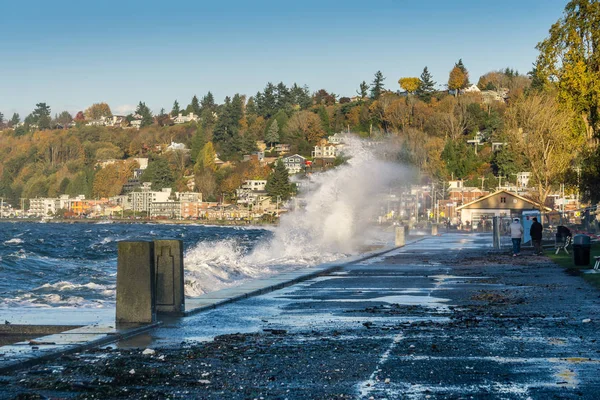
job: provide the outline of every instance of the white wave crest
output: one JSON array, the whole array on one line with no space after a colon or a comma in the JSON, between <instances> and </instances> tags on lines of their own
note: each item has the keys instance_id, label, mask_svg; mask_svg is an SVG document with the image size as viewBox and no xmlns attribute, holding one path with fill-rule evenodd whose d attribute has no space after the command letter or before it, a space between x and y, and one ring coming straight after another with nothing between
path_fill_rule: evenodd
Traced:
<instances>
[{"instance_id":1,"label":"white wave crest","mask_svg":"<svg viewBox=\"0 0 600 400\"><path fill-rule=\"evenodd\" d=\"M20 244L24 243L23 239L17 238L17 237L8 240L2 243L6 245Z\"/></svg>"}]
</instances>

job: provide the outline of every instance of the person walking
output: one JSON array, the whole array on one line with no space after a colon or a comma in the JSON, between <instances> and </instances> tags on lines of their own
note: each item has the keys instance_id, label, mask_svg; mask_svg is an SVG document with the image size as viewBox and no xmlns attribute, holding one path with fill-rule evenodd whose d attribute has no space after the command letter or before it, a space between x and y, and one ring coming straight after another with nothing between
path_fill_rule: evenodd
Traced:
<instances>
[{"instance_id":1,"label":"person walking","mask_svg":"<svg viewBox=\"0 0 600 400\"><path fill-rule=\"evenodd\" d=\"M543 228L542 223L538 222L537 217L532 218L533 222L530 230L530 234L534 248L534 252L537 256L542 254L542 249L541 245Z\"/></svg>"},{"instance_id":2,"label":"person walking","mask_svg":"<svg viewBox=\"0 0 600 400\"><path fill-rule=\"evenodd\" d=\"M523 235L523 228L520 222L519 218L514 218L514 219L510 226L510 230L511 238L513 246L513 257L516 257L520 252L520 246Z\"/></svg>"}]
</instances>

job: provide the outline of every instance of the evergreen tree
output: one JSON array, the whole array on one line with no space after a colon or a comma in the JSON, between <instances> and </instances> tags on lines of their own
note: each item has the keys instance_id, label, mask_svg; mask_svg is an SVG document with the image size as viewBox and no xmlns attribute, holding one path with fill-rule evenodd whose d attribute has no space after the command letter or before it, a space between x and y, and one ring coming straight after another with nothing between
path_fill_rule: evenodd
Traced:
<instances>
[{"instance_id":1,"label":"evergreen tree","mask_svg":"<svg viewBox=\"0 0 600 400\"><path fill-rule=\"evenodd\" d=\"M326 134L330 134L332 133L331 129L331 125L329 115L326 108L324 106L320 106L318 111L319 119L320 117L322 127Z\"/></svg>"},{"instance_id":2,"label":"evergreen tree","mask_svg":"<svg viewBox=\"0 0 600 400\"><path fill-rule=\"evenodd\" d=\"M171 116L174 117L179 116L177 115L181 112L180 107L180 106L177 100L175 100L171 111Z\"/></svg>"},{"instance_id":3,"label":"evergreen tree","mask_svg":"<svg viewBox=\"0 0 600 400\"><path fill-rule=\"evenodd\" d=\"M273 171L267 180L267 183L265 187L267 194L271 197L273 201L278 201L276 200L284 201L289 199L293 193L294 188L289 179L289 174L281 159L279 159L276 164Z\"/></svg>"},{"instance_id":4,"label":"evergreen tree","mask_svg":"<svg viewBox=\"0 0 600 400\"><path fill-rule=\"evenodd\" d=\"M246 106L246 113L256 115L257 113L256 105L254 99L255 98L251 96L248 100Z\"/></svg>"},{"instance_id":5,"label":"evergreen tree","mask_svg":"<svg viewBox=\"0 0 600 400\"><path fill-rule=\"evenodd\" d=\"M290 91L291 102L293 106L298 106L302 110L309 109L312 105L312 100L308 86L299 87L295 82Z\"/></svg>"},{"instance_id":6,"label":"evergreen tree","mask_svg":"<svg viewBox=\"0 0 600 400\"><path fill-rule=\"evenodd\" d=\"M256 142L256 138L251 132L247 131L244 135L241 140L241 147L244 154L250 154L258 150L257 144Z\"/></svg>"},{"instance_id":7,"label":"evergreen tree","mask_svg":"<svg viewBox=\"0 0 600 400\"><path fill-rule=\"evenodd\" d=\"M216 105L213 94L209 91L202 99L200 104L201 108L202 111L206 110L215 111L216 107Z\"/></svg>"},{"instance_id":8,"label":"evergreen tree","mask_svg":"<svg viewBox=\"0 0 600 400\"><path fill-rule=\"evenodd\" d=\"M187 114L192 113L197 116L199 116L201 112L200 102L199 101L196 95L194 95L191 101L186 110L189 113Z\"/></svg>"},{"instance_id":9,"label":"evergreen tree","mask_svg":"<svg viewBox=\"0 0 600 400\"><path fill-rule=\"evenodd\" d=\"M206 138L204 132L204 128L201 124L198 125L192 140L190 155L191 160L194 164L196 162L200 152L203 148L206 143Z\"/></svg>"},{"instance_id":10,"label":"evergreen tree","mask_svg":"<svg viewBox=\"0 0 600 400\"><path fill-rule=\"evenodd\" d=\"M45 103L37 103L36 108L31 115L32 115L33 119L33 124L36 124L40 130L45 129L50 129L51 125L51 112L50 107Z\"/></svg>"},{"instance_id":11,"label":"evergreen tree","mask_svg":"<svg viewBox=\"0 0 600 400\"><path fill-rule=\"evenodd\" d=\"M363 81L359 86L359 91L357 91L357 94L359 94L361 98L361 99L365 99L367 97L368 93L369 85L365 82L367 81Z\"/></svg>"},{"instance_id":12,"label":"evergreen tree","mask_svg":"<svg viewBox=\"0 0 600 400\"><path fill-rule=\"evenodd\" d=\"M18 113L14 113L9 123L10 126L13 127L19 124L20 122L20 117Z\"/></svg>"},{"instance_id":13,"label":"evergreen tree","mask_svg":"<svg viewBox=\"0 0 600 400\"><path fill-rule=\"evenodd\" d=\"M136 109L136 114L140 115L142 118L140 127L143 127L152 125L153 121L153 117L152 113L145 103L140 101Z\"/></svg>"},{"instance_id":14,"label":"evergreen tree","mask_svg":"<svg viewBox=\"0 0 600 400\"><path fill-rule=\"evenodd\" d=\"M265 137L265 142L269 143L272 147L273 143L278 143L279 141L279 128L278 121L275 119L268 129L266 134Z\"/></svg>"},{"instance_id":15,"label":"evergreen tree","mask_svg":"<svg viewBox=\"0 0 600 400\"><path fill-rule=\"evenodd\" d=\"M165 188L171 188L175 182L175 179L167 160L163 158L158 158L150 162L140 178L140 182L151 182L153 190L159 191Z\"/></svg>"},{"instance_id":16,"label":"evergreen tree","mask_svg":"<svg viewBox=\"0 0 600 400\"><path fill-rule=\"evenodd\" d=\"M461 88L465 88L469 86L470 86L469 78L469 74L468 71L464 65L461 58L455 65L455 67L459 68L462 72L464 74L465 78L464 86Z\"/></svg>"},{"instance_id":17,"label":"evergreen tree","mask_svg":"<svg viewBox=\"0 0 600 400\"><path fill-rule=\"evenodd\" d=\"M384 83L382 82L386 79L383 75L381 71L377 71L375 74L373 82L371 86L371 98L374 100L380 99L379 98L383 92L384 88Z\"/></svg>"},{"instance_id":18,"label":"evergreen tree","mask_svg":"<svg viewBox=\"0 0 600 400\"><path fill-rule=\"evenodd\" d=\"M427 66L425 66L423 71L420 76L421 84L417 90L416 93L419 98L424 101L429 102L432 96L435 91L435 86L436 82L434 82L431 75L428 70Z\"/></svg>"},{"instance_id":19,"label":"evergreen tree","mask_svg":"<svg viewBox=\"0 0 600 400\"><path fill-rule=\"evenodd\" d=\"M3 127L4 121L4 114L0 112L0 128Z\"/></svg>"}]
</instances>

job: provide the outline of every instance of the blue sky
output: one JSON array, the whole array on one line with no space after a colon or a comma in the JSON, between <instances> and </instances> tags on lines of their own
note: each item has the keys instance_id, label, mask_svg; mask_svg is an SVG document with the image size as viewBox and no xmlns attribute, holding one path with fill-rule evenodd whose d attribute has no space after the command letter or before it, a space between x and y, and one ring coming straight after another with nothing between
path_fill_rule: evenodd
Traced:
<instances>
[{"instance_id":1,"label":"blue sky","mask_svg":"<svg viewBox=\"0 0 600 400\"><path fill-rule=\"evenodd\" d=\"M37 102L47 102L54 113L66 110L73 113L97 102L106 101L115 113L128 113L141 99L153 110L170 109L175 98L185 107L195 93L200 97L210 90L218 102L236 93L251 95L264 88L267 82L308 85L311 91L324 88L341 96L353 96L362 80L371 82L376 71L381 70L386 78L386 88L398 89L397 79L404 76L419 76L426 65L440 86L444 84L454 63L461 57L475 84L481 74L509 66L523 72L528 72L537 55L535 45L547 36L549 27L561 17L566 0L509 0L493 2L485 0L365 1L220 1L135 2L106 0L92 2L23 0L19 2L6 2L1 6L0 42L0 110L7 118L18 111L22 118L32 110Z\"/></svg>"}]
</instances>

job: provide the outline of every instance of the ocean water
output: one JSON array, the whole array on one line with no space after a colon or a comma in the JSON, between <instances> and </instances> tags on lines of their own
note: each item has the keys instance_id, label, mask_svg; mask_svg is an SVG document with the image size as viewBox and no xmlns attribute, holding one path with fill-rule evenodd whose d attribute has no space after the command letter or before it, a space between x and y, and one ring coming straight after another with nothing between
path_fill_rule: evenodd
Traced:
<instances>
[{"instance_id":1,"label":"ocean water","mask_svg":"<svg viewBox=\"0 0 600 400\"><path fill-rule=\"evenodd\" d=\"M189 298L254 279L307 266L337 260L361 251L367 246L390 246L393 242L393 231L383 229L373 223L386 207L377 200L394 185L405 180L410 171L400 165L383 161L379 158L373 148L357 139L348 138L344 150L350 158L347 164L326 172L307 176L304 182L308 189L300 194L302 206L284 215L276 228L228 227L193 225L79 223L71 224L56 223L0 222L0 307L114 307L116 282L117 243L123 240L182 239L184 244L185 292Z\"/></svg>"},{"instance_id":2,"label":"ocean water","mask_svg":"<svg viewBox=\"0 0 600 400\"><path fill-rule=\"evenodd\" d=\"M271 240L272 232L264 229L191 225L77 223L73 224L60 223L0 222L0 307L102 307L114 305L116 281L117 243L123 240L148 240L166 238L182 239L184 243L186 275L186 295L191 296L228 286L272 272L271 269L256 265L244 265L241 261L259 242Z\"/></svg>"}]
</instances>

